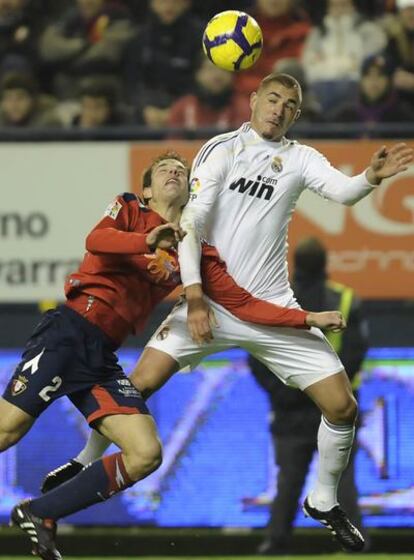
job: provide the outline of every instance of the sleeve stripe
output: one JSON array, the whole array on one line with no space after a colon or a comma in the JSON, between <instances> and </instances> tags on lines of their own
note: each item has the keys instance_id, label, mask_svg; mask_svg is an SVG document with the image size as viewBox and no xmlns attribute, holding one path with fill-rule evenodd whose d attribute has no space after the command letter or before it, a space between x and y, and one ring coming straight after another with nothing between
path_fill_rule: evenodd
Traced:
<instances>
[{"instance_id":1,"label":"sleeve stripe","mask_svg":"<svg viewBox=\"0 0 414 560\"><path fill-rule=\"evenodd\" d=\"M194 171L196 170L199 165L206 162L208 158L211 154L215 148L221 144L231 140L235 138L240 134L238 133L231 136L229 137L208 145L204 151L203 149L203 151L197 159L197 161L194 167Z\"/></svg>"},{"instance_id":2,"label":"sleeve stripe","mask_svg":"<svg viewBox=\"0 0 414 560\"><path fill-rule=\"evenodd\" d=\"M212 141L208 142L203 146L203 147L197 157L194 164L194 170L199 166L200 162L201 159L208 148L213 145L214 142Z\"/></svg>"}]
</instances>

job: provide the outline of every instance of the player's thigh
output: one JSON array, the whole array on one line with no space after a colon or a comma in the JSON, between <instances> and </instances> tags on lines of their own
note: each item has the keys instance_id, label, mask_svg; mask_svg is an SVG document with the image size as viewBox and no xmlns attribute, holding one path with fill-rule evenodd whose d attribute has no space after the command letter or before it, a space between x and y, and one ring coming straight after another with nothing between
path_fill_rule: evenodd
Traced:
<instances>
[{"instance_id":1,"label":"player's thigh","mask_svg":"<svg viewBox=\"0 0 414 560\"><path fill-rule=\"evenodd\" d=\"M96 422L95 426L101 433L123 450L131 450L139 452L143 449L154 446L159 449L160 442L155 422L153 418L150 414L118 414L105 417Z\"/></svg>"},{"instance_id":2,"label":"player's thigh","mask_svg":"<svg viewBox=\"0 0 414 560\"><path fill-rule=\"evenodd\" d=\"M179 368L178 362L171 356L167 353L156 348L146 347L142 353L129 378L132 383L141 393L145 399L164 385Z\"/></svg>"},{"instance_id":3,"label":"player's thigh","mask_svg":"<svg viewBox=\"0 0 414 560\"><path fill-rule=\"evenodd\" d=\"M192 339L187 327L187 305L182 303L177 305L166 319L160 326L148 342L146 348L150 348L165 354L171 358L176 364L168 360L171 370L176 367L176 370L188 367L195 368L204 357L224 350L235 345L231 340L223 326L219 317L220 328L213 330L214 338L211 342L200 345L195 343Z\"/></svg>"},{"instance_id":4,"label":"player's thigh","mask_svg":"<svg viewBox=\"0 0 414 560\"><path fill-rule=\"evenodd\" d=\"M35 419L27 413L11 403L0 397L0 451L3 451L16 443L24 436L34 423Z\"/></svg>"},{"instance_id":5,"label":"player's thigh","mask_svg":"<svg viewBox=\"0 0 414 560\"><path fill-rule=\"evenodd\" d=\"M337 355L333 350L320 330L313 328L305 330L291 328L269 327L253 326L250 341L242 342L245 348L266 366L286 384L304 390L310 386L343 370L343 366Z\"/></svg>"},{"instance_id":6,"label":"player's thigh","mask_svg":"<svg viewBox=\"0 0 414 560\"><path fill-rule=\"evenodd\" d=\"M333 423L351 423L355 421L357 414L357 405L348 376L343 369L342 371L334 375L329 376L307 387L305 391L307 395L311 398L320 409L325 417Z\"/></svg>"}]
</instances>

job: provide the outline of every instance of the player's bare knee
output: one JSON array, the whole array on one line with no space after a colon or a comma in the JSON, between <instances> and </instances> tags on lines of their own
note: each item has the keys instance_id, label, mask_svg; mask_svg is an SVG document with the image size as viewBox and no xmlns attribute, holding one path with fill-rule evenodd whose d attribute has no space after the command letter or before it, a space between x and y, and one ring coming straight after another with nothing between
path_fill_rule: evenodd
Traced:
<instances>
[{"instance_id":1,"label":"player's bare knee","mask_svg":"<svg viewBox=\"0 0 414 560\"><path fill-rule=\"evenodd\" d=\"M348 397L334 403L330 410L326 412L326 416L329 421L335 424L348 424L346 425L354 424L356 421L358 413L358 409L356 400L351 394Z\"/></svg>"},{"instance_id":2,"label":"player's bare knee","mask_svg":"<svg viewBox=\"0 0 414 560\"><path fill-rule=\"evenodd\" d=\"M155 471L162 464L162 447L159 440L155 440L144 446L124 450L125 457L128 474L132 480L136 481L141 479Z\"/></svg>"},{"instance_id":3,"label":"player's bare knee","mask_svg":"<svg viewBox=\"0 0 414 560\"><path fill-rule=\"evenodd\" d=\"M8 431L0 428L0 452L2 452L13 446L15 444L20 440L21 436L20 432L18 430Z\"/></svg>"}]
</instances>

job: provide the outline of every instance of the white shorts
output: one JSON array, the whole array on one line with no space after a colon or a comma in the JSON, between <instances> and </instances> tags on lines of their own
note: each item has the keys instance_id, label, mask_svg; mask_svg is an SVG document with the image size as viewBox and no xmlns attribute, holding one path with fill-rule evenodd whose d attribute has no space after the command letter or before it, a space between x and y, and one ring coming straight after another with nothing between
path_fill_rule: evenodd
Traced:
<instances>
[{"instance_id":1,"label":"white shorts","mask_svg":"<svg viewBox=\"0 0 414 560\"><path fill-rule=\"evenodd\" d=\"M157 330L147 344L147 346L165 352L178 362L180 369L187 367L193 368L205 357L233 347L242 347L263 363L286 384L302 390L315 383L344 369L337 355L321 331L313 327L309 330L286 327L271 327L258 325L240 320L215 302L209 302L215 313L219 326L213 330L214 338L209 344L197 345L192 339L187 328L187 306L184 300L176 305L170 314Z\"/></svg>"}]
</instances>

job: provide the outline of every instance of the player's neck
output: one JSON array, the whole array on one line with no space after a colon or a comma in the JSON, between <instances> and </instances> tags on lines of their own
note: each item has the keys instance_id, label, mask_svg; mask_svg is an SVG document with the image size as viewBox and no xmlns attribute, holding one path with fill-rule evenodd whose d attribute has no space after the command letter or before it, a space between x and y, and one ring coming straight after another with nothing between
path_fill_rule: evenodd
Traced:
<instances>
[{"instance_id":1,"label":"player's neck","mask_svg":"<svg viewBox=\"0 0 414 560\"><path fill-rule=\"evenodd\" d=\"M150 204L151 209L156 212L167 222L178 223L180 218L182 209L177 203L163 203L157 202L159 203L154 203Z\"/></svg>"},{"instance_id":2,"label":"player's neck","mask_svg":"<svg viewBox=\"0 0 414 560\"><path fill-rule=\"evenodd\" d=\"M254 132L262 139L269 142L275 142L275 143L279 142L283 139L284 135L283 134L279 135L276 137L272 137L268 136L261 131L260 127L256 126L252 121L251 123L251 127Z\"/></svg>"}]
</instances>

